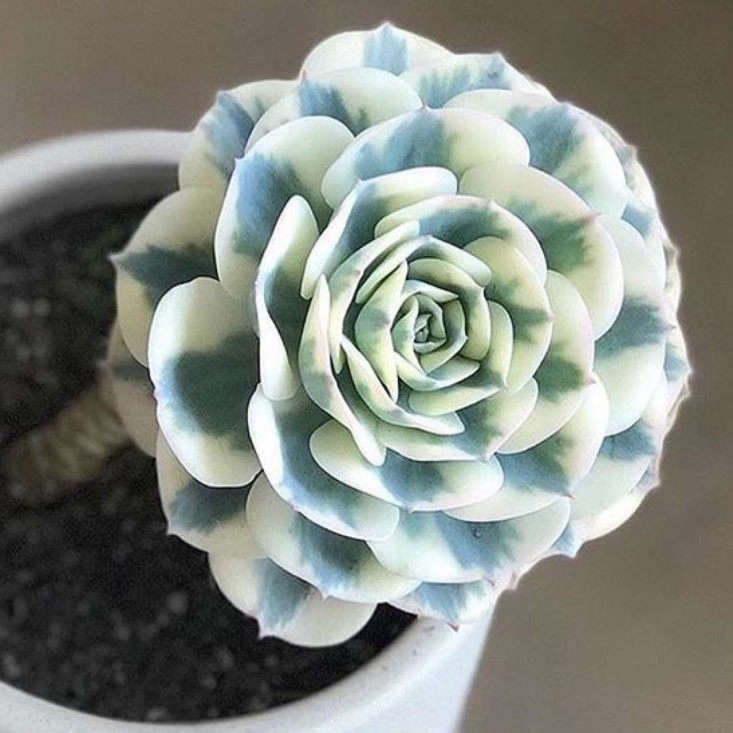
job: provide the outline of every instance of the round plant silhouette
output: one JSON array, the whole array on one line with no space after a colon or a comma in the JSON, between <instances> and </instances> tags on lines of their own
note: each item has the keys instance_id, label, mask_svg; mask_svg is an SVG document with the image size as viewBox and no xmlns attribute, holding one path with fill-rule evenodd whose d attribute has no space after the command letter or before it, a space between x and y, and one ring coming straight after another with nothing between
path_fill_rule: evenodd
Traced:
<instances>
[{"instance_id":1,"label":"round plant silhouette","mask_svg":"<svg viewBox=\"0 0 733 733\"><path fill-rule=\"evenodd\" d=\"M253 82L221 94L196 128L179 170L180 188L154 208L116 261L119 328L113 334L110 357L121 414L137 443L156 455L161 495L171 532L209 553L214 578L232 603L258 619L263 632L306 645L336 644L361 629L380 601L458 626L491 611L498 595L540 559L554 553L575 554L582 543L610 531L629 517L656 482L661 446L683 392L688 366L676 313L680 288L674 250L660 220L651 187L633 151L611 128L520 73L497 54L455 54L414 34L386 25L374 31L342 33L323 42L309 55L297 80Z\"/></svg>"}]
</instances>

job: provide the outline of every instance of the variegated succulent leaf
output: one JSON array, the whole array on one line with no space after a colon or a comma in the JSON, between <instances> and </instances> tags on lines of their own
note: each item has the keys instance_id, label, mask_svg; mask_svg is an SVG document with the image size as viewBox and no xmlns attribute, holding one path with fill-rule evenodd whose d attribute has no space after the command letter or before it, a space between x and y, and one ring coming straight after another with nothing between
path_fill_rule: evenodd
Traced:
<instances>
[{"instance_id":1,"label":"variegated succulent leaf","mask_svg":"<svg viewBox=\"0 0 733 733\"><path fill-rule=\"evenodd\" d=\"M375 30L334 35L311 51L297 80L255 82L221 94L199 123L180 167L180 189L155 207L116 262L119 328L112 342L111 363L123 417L142 446L157 452L160 493L171 532L210 554L213 576L230 602L259 620L263 632L305 645L335 644L359 631L380 601L458 626L492 611L498 595L539 560L553 553L575 554L582 543L606 533L626 519L656 483L661 446L685 391L689 368L678 320L679 278L674 249L659 218L651 186L633 151L609 125L556 98L497 54L454 54L435 43L388 24Z\"/></svg>"}]
</instances>

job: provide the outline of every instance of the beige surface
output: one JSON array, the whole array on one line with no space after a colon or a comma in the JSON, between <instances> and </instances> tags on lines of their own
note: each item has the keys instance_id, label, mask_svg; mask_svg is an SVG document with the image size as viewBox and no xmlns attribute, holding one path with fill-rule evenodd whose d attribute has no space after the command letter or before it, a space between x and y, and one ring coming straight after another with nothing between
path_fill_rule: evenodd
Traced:
<instances>
[{"instance_id":1,"label":"beige surface","mask_svg":"<svg viewBox=\"0 0 733 733\"><path fill-rule=\"evenodd\" d=\"M0 12L0 151L41 137L91 128L138 126L188 127L218 88L266 75L292 75L312 42L339 29L375 24L386 16L457 49L501 48L513 63L539 77L560 97L569 98L612 122L638 146L656 184L668 226L681 247L686 289L682 315L696 368L694 400L686 404L668 446L663 486L623 529L583 550L578 561L553 560L538 569L502 602L464 728L466 733L578 732L709 733L733 732L733 449L731 329L733 295L733 0L676 2L654 0L543 2L477 0L473 2L282 2L2 0Z\"/></svg>"}]
</instances>

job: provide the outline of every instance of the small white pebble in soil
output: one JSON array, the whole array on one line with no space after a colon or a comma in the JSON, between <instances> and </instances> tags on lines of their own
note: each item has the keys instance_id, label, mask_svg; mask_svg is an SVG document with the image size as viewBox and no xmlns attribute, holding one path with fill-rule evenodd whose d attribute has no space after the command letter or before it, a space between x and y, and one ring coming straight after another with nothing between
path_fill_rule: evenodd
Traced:
<instances>
[{"instance_id":1,"label":"small white pebble in soil","mask_svg":"<svg viewBox=\"0 0 733 733\"><path fill-rule=\"evenodd\" d=\"M123 642L129 641L132 636L132 629L130 625L121 614L114 612L111 615L113 627L112 634L113 632L114 637Z\"/></svg>"},{"instance_id":2,"label":"small white pebble in soil","mask_svg":"<svg viewBox=\"0 0 733 733\"><path fill-rule=\"evenodd\" d=\"M231 651L226 647L218 647L215 651L216 660L219 668L223 671L227 671L233 669L235 665L235 658Z\"/></svg>"},{"instance_id":3,"label":"small white pebble in soil","mask_svg":"<svg viewBox=\"0 0 733 733\"><path fill-rule=\"evenodd\" d=\"M206 689L210 691L216 689L217 684L216 679L212 674L208 674L201 677L200 682L201 686Z\"/></svg>"},{"instance_id":4,"label":"small white pebble in soil","mask_svg":"<svg viewBox=\"0 0 733 733\"><path fill-rule=\"evenodd\" d=\"M252 713L259 712L266 710L268 706L268 704L266 700L257 697L253 697L248 704L248 712Z\"/></svg>"},{"instance_id":5,"label":"small white pebble in soil","mask_svg":"<svg viewBox=\"0 0 733 733\"><path fill-rule=\"evenodd\" d=\"M19 299L14 299L11 303L10 310L13 317L19 319L25 319L30 313L30 305L27 301Z\"/></svg>"},{"instance_id":6,"label":"small white pebble in soil","mask_svg":"<svg viewBox=\"0 0 733 733\"><path fill-rule=\"evenodd\" d=\"M169 613L165 612L161 612L156 616L155 625L158 627L156 632L169 626L171 622L171 617Z\"/></svg>"},{"instance_id":7,"label":"small white pebble in soil","mask_svg":"<svg viewBox=\"0 0 733 733\"><path fill-rule=\"evenodd\" d=\"M167 596L166 605L170 612L177 616L182 616L187 612L189 604L188 595L182 591L174 591Z\"/></svg>"},{"instance_id":8,"label":"small white pebble in soil","mask_svg":"<svg viewBox=\"0 0 733 733\"><path fill-rule=\"evenodd\" d=\"M48 315L50 311L50 303L47 299L41 298L33 301L32 310L34 315L40 317L44 317Z\"/></svg>"},{"instance_id":9,"label":"small white pebble in soil","mask_svg":"<svg viewBox=\"0 0 733 733\"><path fill-rule=\"evenodd\" d=\"M3 675L8 679L16 679L21 676L22 671L21 667L15 656L11 653L6 653L2 655L2 663Z\"/></svg>"},{"instance_id":10,"label":"small white pebble in soil","mask_svg":"<svg viewBox=\"0 0 733 733\"><path fill-rule=\"evenodd\" d=\"M154 722L158 722L166 720L169 716L168 712L165 708L161 707L154 707L147 711L146 718L147 721Z\"/></svg>"}]
</instances>

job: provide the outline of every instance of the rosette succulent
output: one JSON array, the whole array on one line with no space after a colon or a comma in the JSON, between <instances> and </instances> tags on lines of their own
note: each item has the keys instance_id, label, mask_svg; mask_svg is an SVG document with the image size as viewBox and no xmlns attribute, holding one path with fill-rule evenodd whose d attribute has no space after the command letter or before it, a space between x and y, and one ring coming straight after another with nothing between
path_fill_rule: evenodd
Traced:
<instances>
[{"instance_id":1,"label":"rosette succulent","mask_svg":"<svg viewBox=\"0 0 733 733\"><path fill-rule=\"evenodd\" d=\"M653 192L633 150L610 127L520 73L499 54L455 54L417 35L386 25L372 31L342 33L313 49L296 80L255 82L221 93L195 129L179 170L179 189L154 208L116 261L119 329L113 334L110 358L122 416L138 443L156 456L163 507L173 533L208 553L215 580L234 605L257 618L263 631L303 645L335 644L360 630L380 602L459 626L491 611L498 595L539 559L555 553L574 554L583 542L608 532L630 516L656 481L661 444L681 397L689 367L676 317L679 287L675 253L659 218Z\"/></svg>"}]
</instances>

